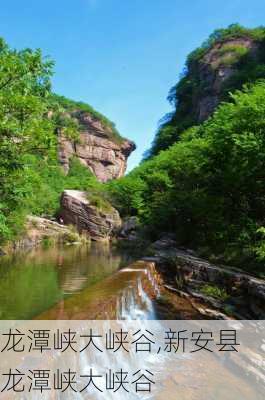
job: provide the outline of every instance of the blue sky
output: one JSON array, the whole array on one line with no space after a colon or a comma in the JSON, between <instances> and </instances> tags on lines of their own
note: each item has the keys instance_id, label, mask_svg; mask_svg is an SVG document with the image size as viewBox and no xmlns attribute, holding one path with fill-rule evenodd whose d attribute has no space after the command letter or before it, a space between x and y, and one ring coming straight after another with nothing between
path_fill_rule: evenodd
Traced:
<instances>
[{"instance_id":1,"label":"blue sky","mask_svg":"<svg viewBox=\"0 0 265 400\"><path fill-rule=\"evenodd\" d=\"M168 91L176 82L183 68L186 55L201 43L215 29L237 22L249 27L265 24L265 0L125 0L10 0L1 4L1 34L11 46L20 48L25 47L41 48L44 54L48 55L56 61L53 83L54 91L74 99L87 102L114 121L122 135L136 141L137 149L129 161L129 170L141 160L143 152L149 148L155 133L159 119L171 109L166 99Z\"/></svg>"}]
</instances>

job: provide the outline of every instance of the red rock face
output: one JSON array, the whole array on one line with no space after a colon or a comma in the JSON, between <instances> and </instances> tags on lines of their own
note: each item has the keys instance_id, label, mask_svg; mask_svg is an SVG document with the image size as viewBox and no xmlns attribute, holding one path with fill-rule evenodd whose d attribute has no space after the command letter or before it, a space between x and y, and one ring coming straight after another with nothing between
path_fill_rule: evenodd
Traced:
<instances>
[{"instance_id":1,"label":"red rock face","mask_svg":"<svg viewBox=\"0 0 265 400\"><path fill-rule=\"evenodd\" d=\"M81 127L80 136L80 141L77 145L64 136L62 132L59 133L59 147L58 151L59 155L59 160L67 174L69 167L69 162L72 156L76 156L80 161L84 165L92 171L99 181L104 182L116 178L122 177L126 170L128 157L135 148L135 144L128 140L118 141L112 138L112 133L111 128L104 126L102 122L96 119L89 114L84 112L74 112L71 117L77 118Z\"/></svg>"}]
</instances>

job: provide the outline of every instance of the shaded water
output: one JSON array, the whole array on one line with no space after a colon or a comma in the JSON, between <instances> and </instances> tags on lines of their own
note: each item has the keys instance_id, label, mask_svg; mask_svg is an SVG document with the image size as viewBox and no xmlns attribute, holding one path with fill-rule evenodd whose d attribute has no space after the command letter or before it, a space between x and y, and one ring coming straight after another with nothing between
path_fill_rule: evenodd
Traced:
<instances>
[{"instance_id":1,"label":"shaded water","mask_svg":"<svg viewBox=\"0 0 265 400\"><path fill-rule=\"evenodd\" d=\"M107 244L93 244L89 246L52 247L47 249L39 248L27 253L16 254L12 257L0 257L0 319L31 319L63 300L75 295L85 289L90 287L103 280L114 272L127 265L130 259L127 255L110 248Z\"/></svg>"},{"instance_id":2,"label":"shaded water","mask_svg":"<svg viewBox=\"0 0 265 400\"><path fill-rule=\"evenodd\" d=\"M134 319L176 319L201 318L188 301L173 295L174 303L169 306L160 277L151 261L140 261L132 263L132 257L124 252L119 251L106 244L92 243L91 246L51 247L45 250L40 248L30 252L16 255L12 257L0 257L0 319Z\"/></svg>"}]
</instances>

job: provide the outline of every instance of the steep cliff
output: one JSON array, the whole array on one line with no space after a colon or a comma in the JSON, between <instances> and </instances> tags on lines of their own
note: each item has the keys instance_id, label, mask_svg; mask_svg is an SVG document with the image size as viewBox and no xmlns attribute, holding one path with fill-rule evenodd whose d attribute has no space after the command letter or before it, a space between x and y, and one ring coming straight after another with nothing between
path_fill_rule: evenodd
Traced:
<instances>
[{"instance_id":1,"label":"steep cliff","mask_svg":"<svg viewBox=\"0 0 265 400\"><path fill-rule=\"evenodd\" d=\"M103 182L124 176L127 165L127 160L131 152L135 150L135 144L121 136L116 129L114 124L101 114L85 103L77 102L59 96L55 96L55 101L62 106L57 130L58 138L58 159L67 174L69 170L69 164L72 157L75 157L96 176L99 181ZM69 134L69 128L75 128L75 135Z\"/></svg>"},{"instance_id":2,"label":"steep cliff","mask_svg":"<svg viewBox=\"0 0 265 400\"><path fill-rule=\"evenodd\" d=\"M80 167L88 173L85 167L94 174L98 181L103 182L122 177L125 172L127 164L127 159L135 147L134 143L121 137L115 128L114 124L110 122L107 118L97 112L88 105L81 103L77 103L67 99L56 96L56 100L62 107L58 114L53 116L57 123L58 151L58 159L68 177L73 173L73 160L77 160ZM117 233L121 225L121 221L118 211L112 207L104 197L103 193L99 193L94 190L95 182L91 183L91 178L86 183L85 191L75 190L64 190L61 197L61 205L59 214L65 224L71 224L94 240L107 240Z\"/></svg>"},{"instance_id":3,"label":"steep cliff","mask_svg":"<svg viewBox=\"0 0 265 400\"><path fill-rule=\"evenodd\" d=\"M174 107L174 111L163 118L161 125L156 135L150 154L152 156L167 148L178 140L180 134L189 127L199 124L207 119L213 112L221 101L229 101L230 93L237 89L241 89L244 84L255 82L256 80L265 78L265 28L247 29L237 25L233 25L227 28L215 31L201 47L197 49L188 56L185 69L179 82L170 90L168 99Z\"/></svg>"},{"instance_id":4,"label":"steep cliff","mask_svg":"<svg viewBox=\"0 0 265 400\"><path fill-rule=\"evenodd\" d=\"M241 37L237 38L229 38L212 46L202 58L193 68L197 68L196 74L202 89L192 94L192 101L193 107L191 111L194 114L196 122L201 123L210 116L220 102L225 96L230 83L231 84L234 77L238 74L240 67L239 62L243 60L247 55L249 59L256 59L259 49L258 43L249 37Z\"/></svg>"},{"instance_id":5,"label":"steep cliff","mask_svg":"<svg viewBox=\"0 0 265 400\"><path fill-rule=\"evenodd\" d=\"M77 110L71 113L71 117L78 121L80 128L78 141L67 138L64 134L63 130L60 130L58 139L59 143L59 160L67 174L69 167L69 162L72 156L76 156L84 166L88 167L101 182L105 182L111 179L122 177L124 175L127 165L127 159L135 147L134 142L120 138L113 137L111 127L104 125L104 123L86 111Z\"/></svg>"}]
</instances>

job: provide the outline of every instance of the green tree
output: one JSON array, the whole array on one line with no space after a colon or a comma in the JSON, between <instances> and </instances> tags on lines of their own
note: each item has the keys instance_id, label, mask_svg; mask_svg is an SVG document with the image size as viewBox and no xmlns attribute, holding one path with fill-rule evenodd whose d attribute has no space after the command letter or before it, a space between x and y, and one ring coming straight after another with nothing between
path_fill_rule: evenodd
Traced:
<instances>
[{"instance_id":1,"label":"green tree","mask_svg":"<svg viewBox=\"0 0 265 400\"><path fill-rule=\"evenodd\" d=\"M9 214L19 203L24 195L24 190L20 183L23 177L24 163L24 155L29 152L39 153L43 156L49 151L54 140L53 130L51 121L47 118L48 106L46 99L50 90L50 79L53 63L49 60L44 60L40 50L33 51L29 49L18 51L9 48L5 42L1 39L0 46L0 158L0 196L2 204L1 208L2 218L7 218ZM2 234L7 232L6 228L2 233Z\"/></svg>"},{"instance_id":2,"label":"green tree","mask_svg":"<svg viewBox=\"0 0 265 400\"><path fill-rule=\"evenodd\" d=\"M208 253L222 254L227 261L247 265L262 259L264 252L265 190L264 183L265 159L265 82L261 81L250 87L245 87L243 91L238 91L231 95L231 101L220 105L214 115L203 124L182 133L180 140L168 149L149 160L144 162L127 176L111 184L114 189L112 193L117 199L117 206L121 205L121 210L138 214L141 222L149 227L150 235L158 237L162 231L174 232L179 243L189 246L208 249ZM139 181L141 185L139 192Z\"/></svg>"}]
</instances>

